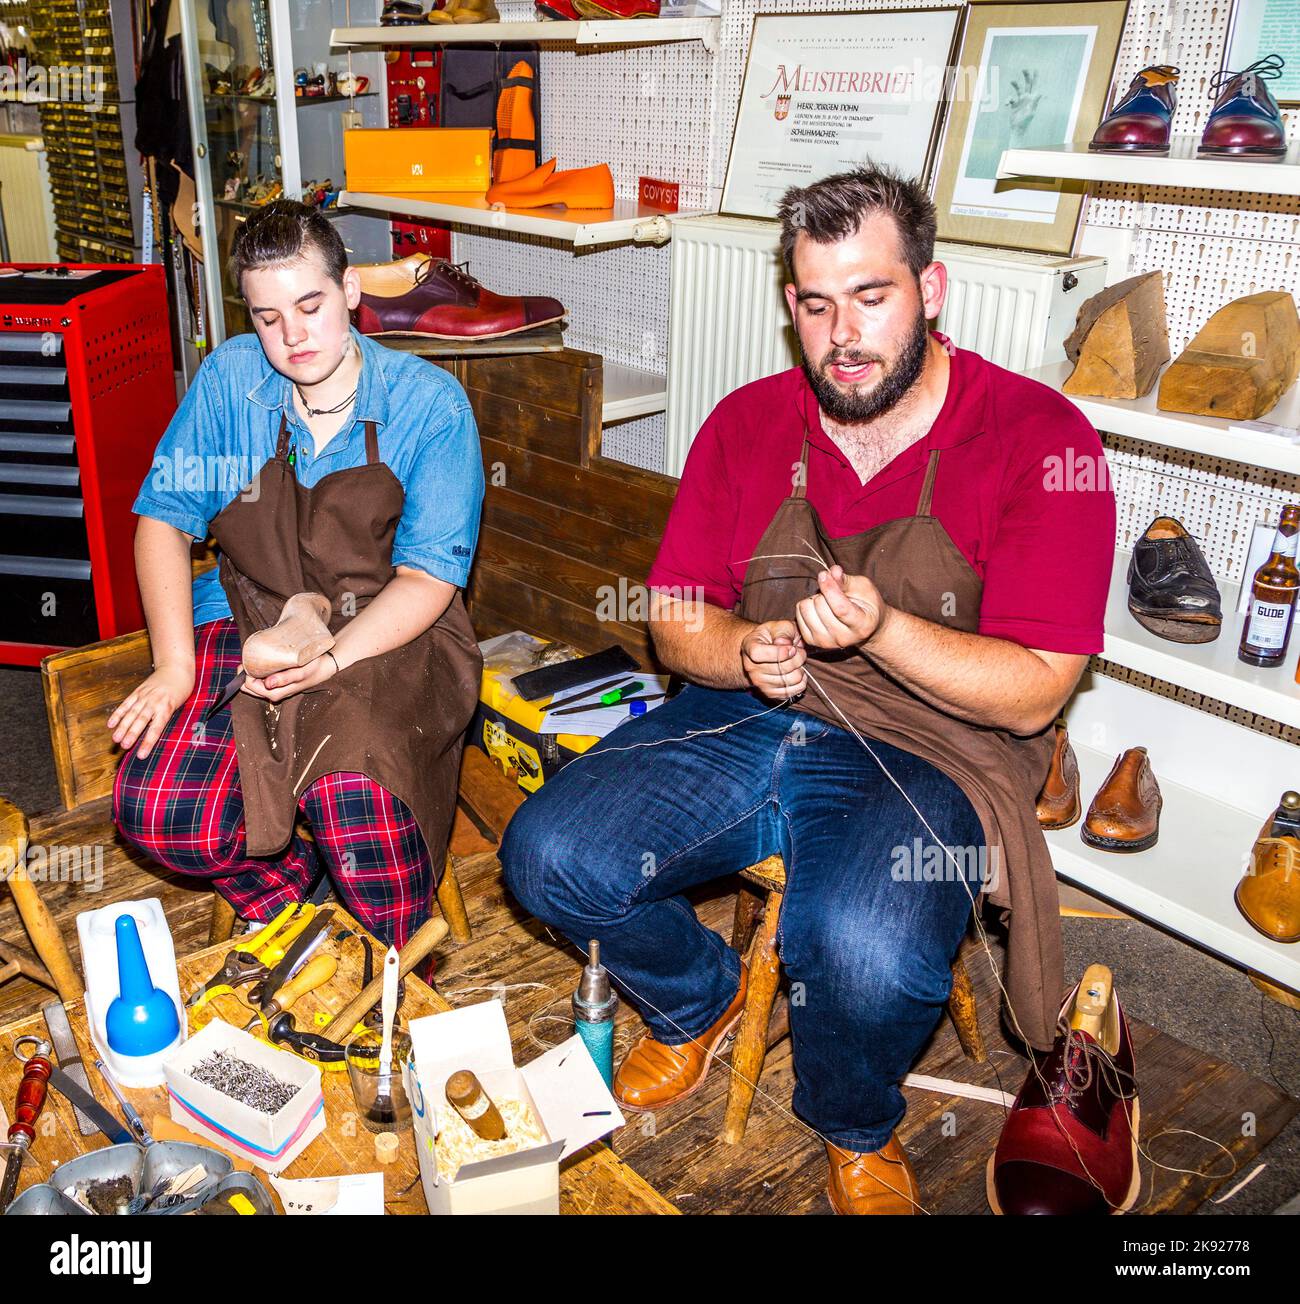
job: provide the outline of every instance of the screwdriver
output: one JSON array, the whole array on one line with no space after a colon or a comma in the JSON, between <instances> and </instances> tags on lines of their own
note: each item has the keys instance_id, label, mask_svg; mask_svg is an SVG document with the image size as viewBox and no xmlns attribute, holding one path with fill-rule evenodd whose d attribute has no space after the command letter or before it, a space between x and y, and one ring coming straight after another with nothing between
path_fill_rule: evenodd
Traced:
<instances>
[{"instance_id":1,"label":"screwdriver","mask_svg":"<svg viewBox=\"0 0 1300 1304\"><path fill-rule=\"evenodd\" d=\"M601 695L598 700L585 705L565 708L558 711L548 711L548 716L564 716L618 704L630 700L638 700L631 697L646 685L639 681L624 685Z\"/></svg>"},{"instance_id":2,"label":"screwdriver","mask_svg":"<svg viewBox=\"0 0 1300 1304\"><path fill-rule=\"evenodd\" d=\"M333 978L338 966L338 959L332 954L317 954L288 982L278 989L266 1006L245 1025L246 1032L256 1027L261 1018L265 1018L268 1023L291 1006L302 996L322 986Z\"/></svg>"}]
</instances>

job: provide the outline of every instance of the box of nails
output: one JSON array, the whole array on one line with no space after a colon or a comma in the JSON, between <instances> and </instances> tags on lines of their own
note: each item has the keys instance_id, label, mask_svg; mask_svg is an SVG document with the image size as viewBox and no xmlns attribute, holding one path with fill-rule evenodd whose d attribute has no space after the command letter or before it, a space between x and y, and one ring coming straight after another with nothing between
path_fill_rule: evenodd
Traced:
<instances>
[{"instance_id":1,"label":"box of nails","mask_svg":"<svg viewBox=\"0 0 1300 1304\"><path fill-rule=\"evenodd\" d=\"M221 1020L213 1019L166 1060L163 1066L172 1120L272 1173L282 1171L325 1127L325 1115L320 1070L305 1060L270 1045Z\"/></svg>"}]
</instances>

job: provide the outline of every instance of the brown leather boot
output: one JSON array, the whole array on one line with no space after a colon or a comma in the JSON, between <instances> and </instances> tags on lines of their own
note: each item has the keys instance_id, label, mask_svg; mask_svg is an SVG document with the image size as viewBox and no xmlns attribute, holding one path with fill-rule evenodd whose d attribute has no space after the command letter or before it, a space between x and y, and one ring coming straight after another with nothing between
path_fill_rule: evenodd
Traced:
<instances>
[{"instance_id":1,"label":"brown leather boot","mask_svg":"<svg viewBox=\"0 0 1300 1304\"><path fill-rule=\"evenodd\" d=\"M1082 840L1090 846L1109 851L1127 853L1141 851L1154 846L1158 838L1158 825L1162 799L1145 747L1135 747L1123 752L1116 760L1109 775L1091 802L1081 833Z\"/></svg>"},{"instance_id":2,"label":"brown leather boot","mask_svg":"<svg viewBox=\"0 0 1300 1304\"><path fill-rule=\"evenodd\" d=\"M1037 800L1036 811L1038 822L1043 829L1062 829L1073 825L1081 815L1081 803L1077 760L1069 741L1066 723L1063 719L1057 721L1055 727L1055 746L1050 768Z\"/></svg>"},{"instance_id":3,"label":"brown leather boot","mask_svg":"<svg viewBox=\"0 0 1300 1304\"><path fill-rule=\"evenodd\" d=\"M1273 940L1284 943L1300 942L1300 838L1287 834L1280 836L1281 827L1274 829L1274 817L1270 816L1265 822L1254 845L1249 868L1238 884L1234 896L1238 909L1253 927ZM1300 808L1300 798L1293 791L1283 795L1280 815Z\"/></svg>"},{"instance_id":4,"label":"brown leather boot","mask_svg":"<svg viewBox=\"0 0 1300 1304\"><path fill-rule=\"evenodd\" d=\"M873 1153L858 1154L826 1142L830 1171L827 1195L836 1214L868 1215L911 1215L921 1211L919 1185L907 1155L895 1133L883 1149Z\"/></svg>"},{"instance_id":5,"label":"brown leather boot","mask_svg":"<svg viewBox=\"0 0 1300 1304\"><path fill-rule=\"evenodd\" d=\"M710 1064L742 1017L747 986L747 967L742 961L738 992L719 1020L695 1040L677 1045L664 1045L645 1032L626 1054L615 1076L612 1093L622 1107L635 1111L648 1111L671 1104L692 1094L702 1086Z\"/></svg>"}]
</instances>

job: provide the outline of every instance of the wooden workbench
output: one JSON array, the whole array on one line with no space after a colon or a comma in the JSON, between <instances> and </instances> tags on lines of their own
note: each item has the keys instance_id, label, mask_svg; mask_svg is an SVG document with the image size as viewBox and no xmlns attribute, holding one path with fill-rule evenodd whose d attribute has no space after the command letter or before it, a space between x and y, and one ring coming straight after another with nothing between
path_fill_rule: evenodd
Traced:
<instances>
[{"instance_id":1,"label":"wooden workbench","mask_svg":"<svg viewBox=\"0 0 1300 1304\"><path fill-rule=\"evenodd\" d=\"M386 1213L423 1214L427 1213L411 1131L403 1132L397 1161L386 1167L375 1162L372 1135L354 1121L355 1109L346 1072L322 1072L327 1127L282 1174L293 1179L375 1171L384 1172ZM602 1143L572 1158L561 1170L560 1201L563 1214L677 1213L676 1209ZM37 1138L19 1183L19 1192L47 1177L53 1166L109 1144L100 1133L83 1138L77 1127L71 1104L51 1091L38 1130ZM355 938L336 944L340 968L330 983L300 1000L293 1010L298 1027L311 1028L316 1011L336 1012L361 986L362 947ZM47 1036L40 1014L0 1027L0 1098L10 1113L22 1067L11 1052L16 1038L25 1034ZM186 998L219 968L230 943L195 952L179 962L181 992ZM93 1066L94 1050L87 1034L84 1004L80 999L67 1008L96 1097L117 1116L121 1112ZM407 977L401 1016L406 1021L452 1008L437 992L412 974ZM220 996L190 1018L191 1035L215 1015L242 1026L250 1011L232 996ZM169 1114L165 1087L129 1090L126 1094L149 1124L154 1114ZM331 933L361 927L337 904ZM264 1174L258 1173L278 1207L279 1200ZM381 963L384 947L372 940L377 963ZM439 949L444 951L453 944L446 940Z\"/></svg>"}]
</instances>

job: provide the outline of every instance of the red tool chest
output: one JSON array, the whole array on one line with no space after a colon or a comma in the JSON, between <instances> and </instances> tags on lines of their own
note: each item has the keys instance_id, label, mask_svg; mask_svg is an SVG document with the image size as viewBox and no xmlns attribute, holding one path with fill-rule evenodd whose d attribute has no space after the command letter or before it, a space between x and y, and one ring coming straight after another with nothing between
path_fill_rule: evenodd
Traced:
<instances>
[{"instance_id":1,"label":"red tool chest","mask_svg":"<svg viewBox=\"0 0 1300 1304\"><path fill-rule=\"evenodd\" d=\"M135 519L130 508L151 466L154 449L177 405L162 266L0 264L0 591L0 664L35 665L48 653L139 629L144 623L133 558Z\"/></svg>"}]
</instances>

